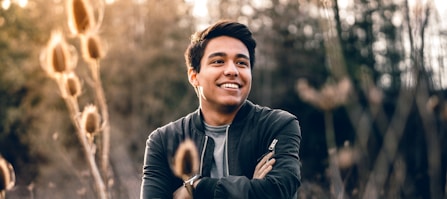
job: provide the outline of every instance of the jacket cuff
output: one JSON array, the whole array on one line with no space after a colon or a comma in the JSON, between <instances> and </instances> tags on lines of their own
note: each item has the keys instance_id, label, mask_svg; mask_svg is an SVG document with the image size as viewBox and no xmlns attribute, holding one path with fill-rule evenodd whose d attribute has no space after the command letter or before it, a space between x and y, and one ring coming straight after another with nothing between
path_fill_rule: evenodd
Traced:
<instances>
[{"instance_id":1,"label":"jacket cuff","mask_svg":"<svg viewBox=\"0 0 447 199\"><path fill-rule=\"evenodd\" d=\"M203 198L205 199L214 198L214 193L216 185L217 185L218 179L215 179L207 177L202 177L196 187L193 194L195 199L198 198L198 199Z\"/></svg>"}]
</instances>

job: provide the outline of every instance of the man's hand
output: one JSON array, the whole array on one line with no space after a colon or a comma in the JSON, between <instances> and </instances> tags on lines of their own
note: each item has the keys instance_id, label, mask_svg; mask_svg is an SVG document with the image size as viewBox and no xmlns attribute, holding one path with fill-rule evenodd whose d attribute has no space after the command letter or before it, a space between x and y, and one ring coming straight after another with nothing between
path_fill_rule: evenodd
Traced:
<instances>
[{"instance_id":1,"label":"man's hand","mask_svg":"<svg viewBox=\"0 0 447 199\"><path fill-rule=\"evenodd\" d=\"M273 157L272 159L273 153L274 152L270 152L262 158L256 166L255 169L253 177L253 179L263 179L267 174L269 172L272 170L272 167L276 160Z\"/></svg>"},{"instance_id":2,"label":"man's hand","mask_svg":"<svg viewBox=\"0 0 447 199\"><path fill-rule=\"evenodd\" d=\"M173 199L191 199L193 198L190 194L186 188L187 187L181 186L173 193ZM200 181L200 179L196 181L195 180L193 187L194 185L194 189Z\"/></svg>"},{"instance_id":3,"label":"man's hand","mask_svg":"<svg viewBox=\"0 0 447 199\"><path fill-rule=\"evenodd\" d=\"M274 153L270 152L262 158L256 166L254 172L253 179L261 179L265 177L272 169L273 166L276 161L273 157L272 159ZM192 197L184 186L180 186L173 194L173 198L176 199L192 199ZM199 180L194 183L194 187L196 187L198 183L201 180Z\"/></svg>"},{"instance_id":4,"label":"man's hand","mask_svg":"<svg viewBox=\"0 0 447 199\"><path fill-rule=\"evenodd\" d=\"M176 199L192 199L192 197L189 193L187 189L183 186L180 186L173 194L173 198Z\"/></svg>"}]
</instances>

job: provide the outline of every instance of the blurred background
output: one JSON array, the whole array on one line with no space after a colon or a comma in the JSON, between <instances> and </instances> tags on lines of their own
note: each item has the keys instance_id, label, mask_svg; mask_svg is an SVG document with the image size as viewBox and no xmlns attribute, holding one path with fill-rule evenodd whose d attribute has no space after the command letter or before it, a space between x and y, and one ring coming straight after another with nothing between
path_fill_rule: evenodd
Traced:
<instances>
[{"instance_id":1,"label":"blurred background","mask_svg":"<svg viewBox=\"0 0 447 199\"><path fill-rule=\"evenodd\" d=\"M103 21L98 31L107 53L101 61L101 77L109 109L111 140L110 165L113 175L110 182L112 198L138 198L145 142L151 131L196 109L198 104L193 88L188 84L183 54L192 33L221 18L238 20L251 28L258 43L257 58L253 72L253 86L249 99L258 104L286 110L298 116L302 130L301 155L302 161L302 185L299 191L300 198L445 198L447 157L446 132L447 110L446 102L447 74L446 66L447 56L447 3L442 0L170 0L105 0ZM55 82L48 78L40 65L39 57L54 29L66 32L68 42L79 50L79 41L69 36L64 0L0 0L0 154L15 168L16 180L15 187L6 193L6 198L96 198L94 184L61 94ZM90 79L84 60L78 59L76 70L80 77L83 89L79 102L81 107L94 102L93 90L89 86Z\"/></svg>"}]
</instances>

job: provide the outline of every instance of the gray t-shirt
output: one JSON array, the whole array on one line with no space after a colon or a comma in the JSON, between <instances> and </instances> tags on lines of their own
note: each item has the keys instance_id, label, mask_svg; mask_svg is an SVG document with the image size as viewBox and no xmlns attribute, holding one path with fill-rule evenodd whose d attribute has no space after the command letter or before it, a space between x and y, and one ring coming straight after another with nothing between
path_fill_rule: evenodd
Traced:
<instances>
[{"instance_id":1,"label":"gray t-shirt","mask_svg":"<svg viewBox=\"0 0 447 199\"><path fill-rule=\"evenodd\" d=\"M227 174L227 170L225 162L226 162L225 150L226 136L226 132L229 125L216 126L212 126L205 123L205 134L214 140L215 145L214 152L213 157L214 155L214 164L212 165L210 177L213 178L218 178L225 177Z\"/></svg>"}]
</instances>

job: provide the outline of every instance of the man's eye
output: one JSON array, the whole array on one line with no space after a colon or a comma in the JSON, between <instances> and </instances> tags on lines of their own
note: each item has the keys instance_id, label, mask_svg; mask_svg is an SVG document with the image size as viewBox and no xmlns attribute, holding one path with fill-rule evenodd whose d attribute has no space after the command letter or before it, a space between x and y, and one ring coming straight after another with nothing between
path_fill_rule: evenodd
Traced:
<instances>
[{"instance_id":1,"label":"man's eye","mask_svg":"<svg viewBox=\"0 0 447 199\"><path fill-rule=\"evenodd\" d=\"M222 60L215 60L210 63L215 64L221 64L225 62Z\"/></svg>"},{"instance_id":2,"label":"man's eye","mask_svg":"<svg viewBox=\"0 0 447 199\"><path fill-rule=\"evenodd\" d=\"M238 65L246 67L250 66L249 65L249 63L245 61L238 61L237 64Z\"/></svg>"}]
</instances>

